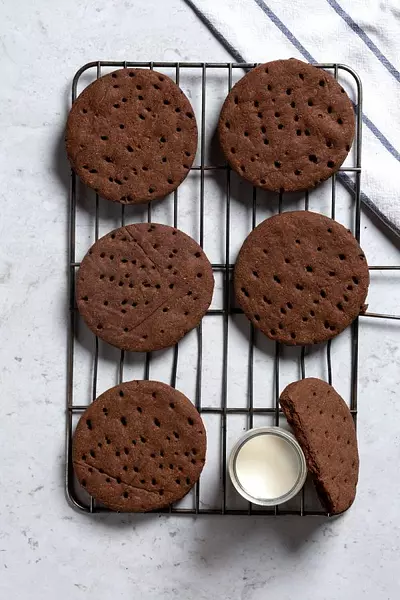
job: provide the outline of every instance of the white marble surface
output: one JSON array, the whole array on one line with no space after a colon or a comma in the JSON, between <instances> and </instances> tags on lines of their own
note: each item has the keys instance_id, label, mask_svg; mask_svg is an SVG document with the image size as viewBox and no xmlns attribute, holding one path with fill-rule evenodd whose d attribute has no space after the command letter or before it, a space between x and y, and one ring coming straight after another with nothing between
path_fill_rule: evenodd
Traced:
<instances>
[{"instance_id":1,"label":"white marble surface","mask_svg":"<svg viewBox=\"0 0 400 600\"><path fill-rule=\"evenodd\" d=\"M400 594L399 558L400 546L400 439L399 435L400 329L395 323L364 320L361 329L359 415L358 428L362 466L357 501L349 513L339 520L287 518L210 517L182 518L163 516L90 516L74 512L64 498L63 480L66 368L66 293L67 171L60 147L72 75L81 64L95 59L230 60L226 52L182 1L115 2L74 0L67 2L17 0L0 2L0 118L1 122L0 217L0 350L2 409L0 444L0 597L21 600L84 599L135 598L254 600L269 598L396 600ZM368 215L362 214L362 242L371 264L400 262L399 241L394 240ZM400 313L399 277L374 274L370 294L370 309ZM266 58L274 58L273 50L266 47ZM214 395L211 377L209 395Z\"/></svg>"}]
</instances>

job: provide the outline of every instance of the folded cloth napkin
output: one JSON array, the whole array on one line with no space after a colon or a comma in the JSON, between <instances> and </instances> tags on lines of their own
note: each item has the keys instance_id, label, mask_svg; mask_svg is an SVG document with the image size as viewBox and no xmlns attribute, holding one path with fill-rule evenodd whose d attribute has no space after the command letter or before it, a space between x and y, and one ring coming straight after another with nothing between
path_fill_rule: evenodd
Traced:
<instances>
[{"instance_id":1,"label":"folded cloth napkin","mask_svg":"<svg viewBox=\"0 0 400 600\"><path fill-rule=\"evenodd\" d=\"M361 77L364 92L363 103L362 201L372 210L395 232L400 236L400 71L400 11L399 0L292 0L288 2L276 0L185 0L231 53L237 62L266 62L274 59L295 57L311 63L341 63L352 67ZM343 172L340 179L346 187L352 188L352 180Z\"/></svg>"}]
</instances>

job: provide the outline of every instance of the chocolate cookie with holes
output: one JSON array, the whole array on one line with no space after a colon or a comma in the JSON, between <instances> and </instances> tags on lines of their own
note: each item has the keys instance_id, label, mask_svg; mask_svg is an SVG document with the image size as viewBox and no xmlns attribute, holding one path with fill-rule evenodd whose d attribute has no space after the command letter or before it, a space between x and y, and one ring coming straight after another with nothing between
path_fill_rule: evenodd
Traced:
<instances>
[{"instance_id":1,"label":"chocolate cookie with holes","mask_svg":"<svg viewBox=\"0 0 400 600\"><path fill-rule=\"evenodd\" d=\"M206 433L201 417L191 402L180 392L163 383L152 381L131 381L109 389L95 400L82 415L75 430L73 441L73 464L76 475L81 485L97 500L112 510L121 511L144 512L162 508L180 499L188 493L198 479L205 463L206 449Z\"/></svg>"},{"instance_id":2,"label":"chocolate cookie with holes","mask_svg":"<svg viewBox=\"0 0 400 600\"><path fill-rule=\"evenodd\" d=\"M365 301L369 284L369 271L364 253L352 233L336 221L322 215L308 211L283 212L264 221L250 233L240 250L235 267L234 278L235 293L241 307L252 323L271 339L291 345L313 344L329 340L344 330L365 308Z\"/></svg>"},{"instance_id":3,"label":"chocolate cookie with holes","mask_svg":"<svg viewBox=\"0 0 400 600\"><path fill-rule=\"evenodd\" d=\"M354 501L358 479L359 460L355 426L349 409L344 401L330 384L315 378L308 378L288 385L283 391L280 398L282 409L304 452L309 470L313 476L317 492L322 503L329 513L338 514L348 509Z\"/></svg>"},{"instance_id":4,"label":"chocolate cookie with holes","mask_svg":"<svg viewBox=\"0 0 400 600\"><path fill-rule=\"evenodd\" d=\"M234 86L223 104L218 125L219 138L224 153L231 167L254 185L270 191L299 191L311 188L328 178L339 169L350 150L355 130L355 120L353 106L346 92L332 76L326 71L295 59L275 61L263 64L250 71Z\"/></svg>"},{"instance_id":5,"label":"chocolate cookie with holes","mask_svg":"<svg viewBox=\"0 0 400 600\"><path fill-rule=\"evenodd\" d=\"M85 184L93 188L104 198L126 204L145 203L165 196L175 190L186 177L194 160L197 147L197 127L193 109L188 99L179 87L168 76L152 70L127 68L119 70L101 77L86 88L73 104L68 118L66 132L66 145L68 157L74 170Z\"/></svg>"},{"instance_id":6,"label":"chocolate cookie with holes","mask_svg":"<svg viewBox=\"0 0 400 600\"><path fill-rule=\"evenodd\" d=\"M76 298L79 311L90 329L103 340L124 350L145 352L169 347L175 344L188 332L198 325L211 303L214 285L212 267L201 247L191 238L180 230L161 224L141 223L124 226L111 232L100 239L92 246L81 263L77 277Z\"/></svg>"}]
</instances>

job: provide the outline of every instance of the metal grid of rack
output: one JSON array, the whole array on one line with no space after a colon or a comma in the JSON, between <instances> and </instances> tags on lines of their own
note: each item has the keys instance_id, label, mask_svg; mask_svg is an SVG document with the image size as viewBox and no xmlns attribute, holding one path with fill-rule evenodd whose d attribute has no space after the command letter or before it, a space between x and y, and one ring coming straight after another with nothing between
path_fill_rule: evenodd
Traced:
<instances>
[{"instance_id":1,"label":"metal grid of rack","mask_svg":"<svg viewBox=\"0 0 400 600\"><path fill-rule=\"evenodd\" d=\"M304 490L300 493L298 509L255 507L249 503L246 509L240 508L234 509L227 507L227 417L234 414L243 415L247 421L247 428L253 428L255 415L269 415L273 418L274 424L278 425L281 412L279 407L281 350L280 344L275 342L274 373L274 403L272 407L254 407L254 385L253 370L254 364L255 332L253 326L249 326L249 353L247 406L242 408L230 407L228 401L228 342L230 317L242 311L234 307L231 289L231 277L233 266L230 261L231 227L231 171L227 164L218 165L206 164L205 132L206 128L206 96L207 74L210 69L216 69L227 75L226 94L232 86L232 74L236 69L249 70L258 63L227 63L98 61L86 64L75 75L72 86L72 102L76 100L78 83L85 72L94 71L97 78L101 76L103 68L118 68L127 67L174 70L176 84L180 83L181 70L194 69L201 81L200 144L200 163L191 168L199 172L200 179L198 212L199 224L199 243L203 248L205 235L204 222L205 171L221 171L225 176L225 261L212 264L214 272L223 275L223 305L221 309L211 308L208 313L222 318L223 332L222 392L219 407L205 406L202 397L204 379L202 370L203 328L201 323L197 329L198 341L195 404L201 414L218 415L221 423L220 508L204 507L200 501L200 490L201 480L196 484L192 508L172 507L159 512L174 514L258 514L265 515L296 514L301 516L326 514L322 508L310 510L305 507ZM79 208L77 178L71 171L70 205L69 264L69 311L67 397L66 458L65 482L67 498L74 507L90 513L104 511L93 499L82 500L76 492L71 453L74 415L81 415L87 406L76 403L74 396L74 356L78 315L75 299L75 277L79 263L76 259L76 219ZM338 179L353 194L355 210L352 230L358 241L360 232L362 89L359 77L352 69L344 65L331 63L316 65L320 68L329 69L337 79L340 71L347 72L354 80L356 91L355 109L356 115L355 159L354 166L341 168L331 179L331 217L336 218L336 188ZM350 410L356 422L357 406L359 318L351 326L351 379ZM93 402L97 395L99 356L99 339L93 335L92 377L90 398ZM175 388L179 357L179 343L174 347L170 384ZM321 351L326 352L328 382L332 384L332 364L331 341ZM99 204L101 200L97 194L95 198L94 240L99 238ZM307 347L301 347L298 356L301 377L305 378ZM178 189L173 194L173 225L177 227L179 210ZM252 228L256 227L257 188L252 189ZM119 382L124 381L124 369L125 353L121 350L118 364ZM400 320L400 316L366 312L362 317L394 319ZM150 352L146 355L144 379L149 379L152 356ZM398 266L370 266L370 270L400 270ZM122 227L125 223L125 206L121 204L120 223ZM306 211L309 207L309 194L305 192L303 207ZM150 202L147 209L147 221L152 221L152 206ZM283 211L283 194L279 194L278 211ZM355 178L354 184L346 173L352 173Z\"/></svg>"}]
</instances>

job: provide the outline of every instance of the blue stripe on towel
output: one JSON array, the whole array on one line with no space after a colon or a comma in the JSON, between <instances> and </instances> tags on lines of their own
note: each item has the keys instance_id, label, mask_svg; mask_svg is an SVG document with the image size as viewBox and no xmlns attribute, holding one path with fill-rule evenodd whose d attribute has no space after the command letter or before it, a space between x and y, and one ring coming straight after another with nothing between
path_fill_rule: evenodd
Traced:
<instances>
[{"instance_id":1,"label":"blue stripe on towel","mask_svg":"<svg viewBox=\"0 0 400 600\"><path fill-rule=\"evenodd\" d=\"M389 141L371 120L363 113L362 117L363 121L375 136L382 144L392 155L394 157L400 162L400 154L397 150Z\"/></svg>"},{"instance_id":2,"label":"blue stripe on towel","mask_svg":"<svg viewBox=\"0 0 400 600\"><path fill-rule=\"evenodd\" d=\"M309 63L315 63L317 62L300 42L285 25L271 9L263 2L259 0L254 0L256 3L271 20L281 31L287 38L297 49Z\"/></svg>"},{"instance_id":3,"label":"blue stripe on towel","mask_svg":"<svg viewBox=\"0 0 400 600\"><path fill-rule=\"evenodd\" d=\"M388 216L381 211L362 190L360 196L362 201L374 214L380 218L391 231L397 235L400 235L400 230L393 222L389 220ZM355 195L355 185L351 178L346 173L342 172L338 172L337 177L343 186L347 189L350 194Z\"/></svg>"},{"instance_id":4,"label":"blue stripe on towel","mask_svg":"<svg viewBox=\"0 0 400 600\"><path fill-rule=\"evenodd\" d=\"M335 0L326 0L328 3L335 11L347 24L351 28L353 32L357 34L378 59L395 79L400 83L400 73L395 67L382 53L365 32Z\"/></svg>"},{"instance_id":5,"label":"blue stripe on towel","mask_svg":"<svg viewBox=\"0 0 400 600\"><path fill-rule=\"evenodd\" d=\"M239 51L237 51L225 37L213 24L207 17L198 7L192 0L185 0L186 2L211 31L214 35L230 53L237 62L242 63L246 61Z\"/></svg>"}]
</instances>

